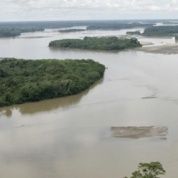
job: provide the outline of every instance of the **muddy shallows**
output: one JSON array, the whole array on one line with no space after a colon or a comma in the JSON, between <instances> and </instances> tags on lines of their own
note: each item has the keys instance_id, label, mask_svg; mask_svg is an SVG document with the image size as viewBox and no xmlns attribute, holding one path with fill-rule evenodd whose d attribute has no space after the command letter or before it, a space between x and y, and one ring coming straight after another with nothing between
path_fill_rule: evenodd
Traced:
<instances>
[{"instance_id":1,"label":"muddy shallows","mask_svg":"<svg viewBox=\"0 0 178 178\"><path fill-rule=\"evenodd\" d=\"M168 133L168 128L166 127L159 127L149 126L146 126L142 127L111 127L112 136L115 137L126 138L130 138L135 139L149 137L155 137L166 138L166 137Z\"/></svg>"}]
</instances>

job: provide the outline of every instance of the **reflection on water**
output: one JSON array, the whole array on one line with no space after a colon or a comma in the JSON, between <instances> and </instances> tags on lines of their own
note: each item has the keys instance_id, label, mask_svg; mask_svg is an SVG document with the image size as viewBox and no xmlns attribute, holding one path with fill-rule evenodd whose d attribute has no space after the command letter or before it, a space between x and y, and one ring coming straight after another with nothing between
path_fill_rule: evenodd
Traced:
<instances>
[{"instance_id":1,"label":"reflection on water","mask_svg":"<svg viewBox=\"0 0 178 178\"><path fill-rule=\"evenodd\" d=\"M58 109L62 109L63 110L68 109L69 106L70 108L75 105L76 106L80 101L83 96L87 95L87 93L95 87L103 82L103 80L101 80L92 86L87 90L79 94L74 95L66 97L63 97L55 99L51 99L38 102L28 103L23 104L19 105L15 105L14 107L6 107L0 108L0 111L1 115L6 115L7 117L11 117L12 115L12 111L14 108L20 112L20 113L24 115L25 114L32 114L40 112L48 112L52 110Z\"/></svg>"},{"instance_id":2,"label":"reflection on water","mask_svg":"<svg viewBox=\"0 0 178 178\"><path fill-rule=\"evenodd\" d=\"M177 68L178 64L178 55L169 55L153 54L129 50L129 51L112 53L75 50L64 50L55 51L48 49L48 42L59 37L55 36L49 38L31 39L20 38L12 39L0 39L0 56L26 58L54 58L59 59L70 58L74 59L79 58L90 58L104 64L107 68L104 79L89 90L77 95L61 98L3 108L1 108L0 113L0 177L5 178L66 178L100 178L119 178L129 174L135 169L139 162L160 161L164 166L167 171L167 178L177 178L178 172L177 168L178 162L178 107L177 103L178 95L178 72ZM129 126L134 127L143 127L154 126L157 128L164 126L170 131L166 136L167 139L151 138L132 139L112 137L111 127L119 127L124 128ZM82 33L75 33L75 37L83 37ZM161 39L155 40L157 42L161 42ZM58 38L63 38L64 35Z\"/></svg>"}]
</instances>

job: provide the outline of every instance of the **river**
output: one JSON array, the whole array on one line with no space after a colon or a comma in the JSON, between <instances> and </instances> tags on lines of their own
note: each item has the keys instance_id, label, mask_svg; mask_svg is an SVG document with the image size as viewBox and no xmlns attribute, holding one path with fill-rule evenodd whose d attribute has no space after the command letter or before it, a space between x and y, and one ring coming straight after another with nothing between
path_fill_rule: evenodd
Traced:
<instances>
[{"instance_id":1,"label":"river","mask_svg":"<svg viewBox=\"0 0 178 178\"><path fill-rule=\"evenodd\" d=\"M178 93L178 55L154 54L135 50L131 50L120 52L100 52L76 50L52 50L48 48L48 42L54 39L71 38L81 38L84 36L112 35L123 34L125 31L106 31L81 32L66 34L61 34L50 31L32 33L24 34L17 38L8 38L0 39L0 57L12 57L30 59L38 59L47 58L64 59L68 58L77 59L93 59L102 63L107 67L104 79L86 91L78 95L56 99L7 107L0 109L0 177L5 178L96 178L121 178L125 176L129 176L136 168L139 162L161 161L167 172L165 178L177 178L178 172ZM123 127L126 126L145 126L168 127L168 134L163 138L157 137L141 138L137 139L131 138L121 138L113 137L111 127ZM163 39L141 38L142 42L153 42L154 44L173 43L172 39Z\"/></svg>"}]
</instances>

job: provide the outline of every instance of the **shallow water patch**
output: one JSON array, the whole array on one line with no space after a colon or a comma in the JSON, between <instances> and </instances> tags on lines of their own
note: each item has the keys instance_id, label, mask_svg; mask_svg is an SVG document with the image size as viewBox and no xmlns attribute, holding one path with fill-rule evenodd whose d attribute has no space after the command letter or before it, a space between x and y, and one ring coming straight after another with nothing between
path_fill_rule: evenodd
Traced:
<instances>
[{"instance_id":1,"label":"shallow water patch","mask_svg":"<svg viewBox=\"0 0 178 178\"><path fill-rule=\"evenodd\" d=\"M168 128L166 127L159 127L149 126L146 126L142 127L111 127L112 136L114 137L127 138L136 139L148 137L158 137L162 139L164 138L165 139L168 133Z\"/></svg>"}]
</instances>

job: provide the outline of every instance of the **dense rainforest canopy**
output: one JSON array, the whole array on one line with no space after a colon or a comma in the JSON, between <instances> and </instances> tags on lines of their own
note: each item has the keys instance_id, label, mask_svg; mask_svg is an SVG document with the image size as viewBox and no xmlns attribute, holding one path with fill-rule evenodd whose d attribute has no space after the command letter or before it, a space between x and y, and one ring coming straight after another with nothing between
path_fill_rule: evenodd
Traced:
<instances>
[{"instance_id":1,"label":"dense rainforest canopy","mask_svg":"<svg viewBox=\"0 0 178 178\"><path fill-rule=\"evenodd\" d=\"M139 41L135 38L127 38L109 37L86 37L83 39L70 39L56 40L49 43L49 47L58 48L74 48L81 49L98 50L121 50L128 49L132 48L141 47L141 45Z\"/></svg>"},{"instance_id":2,"label":"dense rainforest canopy","mask_svg":"<svg viewBox=\"0 0 178 178\"><path fill-rule=\"evenodd\" d=\"M91 60L33 60L11 59L4 59L0 61L0 106L3 106L41 100L51 98L64 96L69 95L76 94L88 88L95 82L103 77L105 69L103 65L98 63Z\"/></svg>"}]
</instances>

